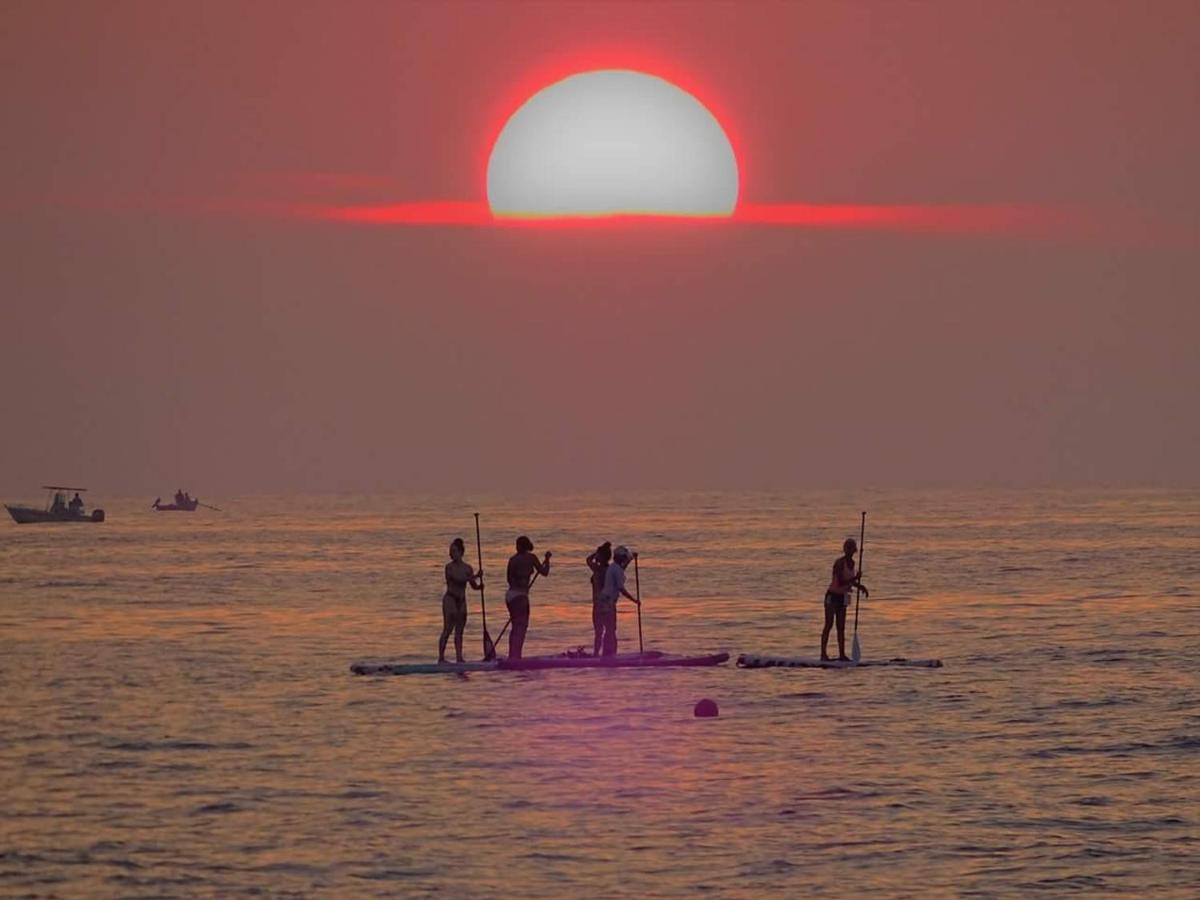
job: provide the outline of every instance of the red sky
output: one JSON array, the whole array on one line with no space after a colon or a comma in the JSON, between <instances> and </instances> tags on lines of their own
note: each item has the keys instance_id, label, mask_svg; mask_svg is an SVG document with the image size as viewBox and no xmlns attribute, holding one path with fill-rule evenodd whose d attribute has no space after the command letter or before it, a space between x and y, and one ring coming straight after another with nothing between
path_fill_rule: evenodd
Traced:
<instances>
[{"instance_id":1,"label":"red sky","mask_svg":"<svg viewBox=\"0 0 1200 900\"><path fill-rule=\"evenodd\" d=\"M1096 3L753 4L7 3L0 32L3 208L0 403L9 434L0 449L0 487L15 500L45 481L83 482L100 492L159 495L181 485L206 495L252 489L720 487L941 483L1193 483L1200 444L1196 234L1200 233L1198 8L1194 3ZM585 229L367 225L275 216L281 207L481 200L489 144L510 111L548 79L594 67L638 67L670 78L698 95L724 123L740 156L746 204L955 205L1070 211L1094 226L1085 233L1001 233L954 228L861 230L649 222Z\"/></svg>"}]
</instances>

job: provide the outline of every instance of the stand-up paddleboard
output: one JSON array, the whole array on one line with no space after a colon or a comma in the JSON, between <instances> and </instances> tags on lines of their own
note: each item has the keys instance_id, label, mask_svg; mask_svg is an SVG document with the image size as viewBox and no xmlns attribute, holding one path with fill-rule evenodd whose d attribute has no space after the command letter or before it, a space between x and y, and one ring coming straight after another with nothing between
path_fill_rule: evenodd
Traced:
<instances>
[{"instance_id":1,"label":"stand-up paddleboard","mask_svg":"<svg viewBox=\"0 0 1200 900\"><path fill-rule=\"evenodd\" d=\"M516 660L503 659L488 661L448 663L357 662L351 665L351 673L362 675L448 674L502 670L515 671L572 668L643 668L681 666L709 666L721 664L729 659L728 653L694 656L680 656L657 651L596 657L571 652L555 655L526 657Z\"/></svg>"},{"instance_id":2,"label":"stand-up paddleboard","mask_svg":"<svg viewBox=\"0 0 1200 900\"><path fill-rule=\"evenodd\" d=\"M818 658L784 657L750 654L741 654L737 660L737 667L744 668L826 668L832 669L888 666L930 668L939 668L944 665L940 660L934 659L923 660L900 658L855 661L823 660Z\"/></svg>"},{"instance_id":3,"label":"stand-up paddleboard","mask_svg":"<svg viewBox=\"0 0 1200 900\"><path fill-rule=\"evenodd\" d=\"M682 656L659 652L649 651L644 653L596 657L584 656L529 657L514 660L504 659L500 661L500 668L508 670L524 670L566 668L634 668L714 666L725 662L730 658L728 653L692 656Z\"/></svg>"},{"instance_id":4,"label":"stand-up paddleboard","mask_svg":"<svg viewBox=\"0 0 1200 900\"><path fill-rule=\"evenodd\" d=\"M462 673L486 671L495 671L498 667L497 660L457 663L408 663L386 662L358 662L351 665L351 672L360 675L384 675L456 673Z\"/></svg>"}]
</instances>

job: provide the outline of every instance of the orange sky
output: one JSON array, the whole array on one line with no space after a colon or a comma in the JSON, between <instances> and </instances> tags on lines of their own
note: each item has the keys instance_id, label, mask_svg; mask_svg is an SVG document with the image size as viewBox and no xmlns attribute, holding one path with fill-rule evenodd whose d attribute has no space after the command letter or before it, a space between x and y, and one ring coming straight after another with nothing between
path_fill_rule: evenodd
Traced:
<instances>
[{"instance_id":1,"label":"orange sky","mask_svg":"<svg viewBox=\"0 0 1200 900\"><path fill-rule=\"evenodd\" d=\"M46 480L81 481L100 491L158 494L184 483L196 490L430 488L456 483L505 489L628 485L770 487L848 482L1193 483L1200 431L1194 412L1198 210L1197 7L1184 3L1017 3L994 9L958 4L266 4L9 4L0 36L3 197L0 401L10 435L0 448L0 488L19 497ZM716 229L671 222L577 230L370 226L269 215L278 208L479 200L489 143L515 105L548 79L595 66L641 66L691 89L721 118L738 152L746 204L1024 208L1082 214L1099 233L1004 233L1004 229L779 227L743 222Z\"/></svg>"}]
</instances>

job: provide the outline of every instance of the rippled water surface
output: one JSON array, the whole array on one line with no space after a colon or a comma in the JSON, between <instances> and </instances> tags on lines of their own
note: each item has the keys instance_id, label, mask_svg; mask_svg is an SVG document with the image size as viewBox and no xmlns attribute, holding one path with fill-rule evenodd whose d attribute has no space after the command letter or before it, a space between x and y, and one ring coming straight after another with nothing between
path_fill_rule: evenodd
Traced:
<instances>
[{"instance_id":1,"label":"rippled water surface","mask_svg":"<svg viewBox=\"0 0 1200 900\"><path fill-rule=\"evenodd\" d=\"M226 512L150 513L142 501L105 502L110 521L98 526L0 526L0 894L50 896L287 894L529 896L783 892L1130 893L1195 896L1200 876L1200 494L1192 492L879 492L860 494L677 494L540 497L522 501L458 497L221 498ZM859 624L865 656L941 657L945 669L564 671L356 678L347 666L366 657L429 661L435 653L446 542L461 534L473 549L473 510L482 512L486 568L499 574L517 532L556 552L554 572L535 587L528 653L554 652L592 640L585 551L605 537L639 549L646 646L680 652L816 654L828 569L863 507L869 510L865 567L872 592ZM492 634L504 623L499 577L488 592ZM719 719L693 719L693 703L708 696L721 706ZM467 652L480 654L479 606L473 599ZM636 645L636 616L621 615L623 649Z\"/></svg>"}]
</instances>

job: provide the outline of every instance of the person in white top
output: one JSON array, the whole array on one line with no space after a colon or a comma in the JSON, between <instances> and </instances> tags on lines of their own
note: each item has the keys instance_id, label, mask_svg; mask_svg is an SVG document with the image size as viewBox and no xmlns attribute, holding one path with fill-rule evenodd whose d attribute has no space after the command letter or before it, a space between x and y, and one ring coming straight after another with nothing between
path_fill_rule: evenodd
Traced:
<instances>
[{"instance_id":1,"label":"person in white top","mask_svg":"<svg viewBox=\"0 0 1200 900\"><path fill-rule=\"evenodd\" d=\"M613 550L613 563L606 568L604 585L598 597L597 611L603 631L602 655L611 656L617 654L617 638L616 634L617 616L616 604L622 595L640 606L638 599L628 592L625 587L625 570L632 559L632 552L622 545Z\"/></svg>"}]
</instances>

